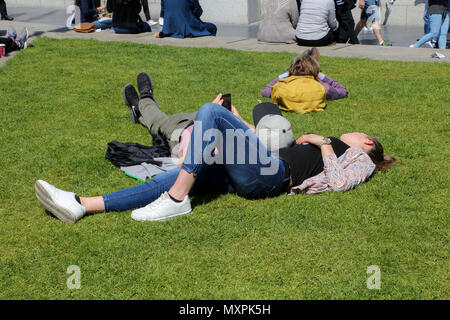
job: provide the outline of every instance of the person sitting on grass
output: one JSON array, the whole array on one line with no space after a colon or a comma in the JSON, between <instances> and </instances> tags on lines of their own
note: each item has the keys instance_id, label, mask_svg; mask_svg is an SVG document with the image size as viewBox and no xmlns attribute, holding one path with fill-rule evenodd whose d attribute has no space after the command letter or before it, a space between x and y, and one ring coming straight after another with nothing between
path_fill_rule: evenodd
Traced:
<instances>
[{"instance_id":1,"label":"person sitting on grass","mask_svg":"<svg viewBox=\"0 0 450 320\"><path fill-rule=\"evenodd\" d=\"M366 25L368 21L371 22L373 31L378 42L378 45L383 46L392 46L388 42L383 40L380 29L379 20L380 22L380 15L379 0L359 0L359 6L362 10L360 20L356 26L355 32L357 36Z\"/></svg>"},{"instance_id":2,"label":"person sitting on grass","mask_svg":"<svg viewBox=\"0 0 450 320\"><path fill-rule=\"evenodd\" d=\"M7 31L7 37L0 37L0 44L6 45L5 46L5 54L8 54L13 51L16 51L27 48L28 44L28 42L27 44L29 34L28 29L24 27L18 39L17 38L17 33L14 27L10 26Z\"/></svg>"},{"instance_id":3,"label":"person sitting on grass","mask_svg":"<svg viewBox=\"0 0 450 320\"><path fill-rule=\"evenodd\" d=\"M156 34L157 38L169 37L178 38L209 36L216 36L217 28L214 24L203 22L200 18L203 12L198 0L164 0L164 22L162 31Z\"/></svg>"},{"instance_id":4,"label":"person sitting on grass","mask_svg":"<svg viewBox=\"0 0 450 320\"><path fill-rule=\"evenodd\" d=\"M335 80L327 76L320 71L316 79L325 89L326 95L326 100L334 100L343 98L347 97L348 93L347 89ZM275 84L281 79L286 78L290 76L300 76L299 71L303 69L299 68L293 67L294 61L301 64L302 60L300 59L294 59L291 64L291 67L284 73L280 75L262 89L261 94L264 97L271 97L272 93L272 89ZM300 56L307 54L316 60L320 68L320 51L314 47L304 51ZM303 91L303 88L299 88L299 90Z\"/></svg>"},{"instance_id":5,"label":"person sitting on grass","mask_svg":"<svg viewBox=\"0 0 450 320\"><path fill-rule=\"evenodd\" d=\"M313 111L322 111L326 106L326 100L332 100L347 97L348 91L336 81L327 77L320 71L320 67L318 61L320 57L318 50L315 47L304 52L293 59L287 72L281 75L266 86L262 91L262 96L271 96L274 103L278 104L283 111L292 111L298 113L307 113Z\"/></svg>"},{"instance_id":6,"label":"person sitting on grass","mask_svg":"<svg viewBox=\"0 0 450 320\"><path fill-rule=\"evenodd\" d=\"M146 22L142 21L140 14L142 8L141 4L139 0L107 0L107 11L113 14L112 22L112 26L115 33L122 34L137 34L152 31L150 25Z\"/></svg>"},{"instance_id":7,"label":"person sitting on grass","mask_svg":"<svg viewBox=\"0 0 450 320\"><path fill-rule=\"evenodd\" d=\"M297 1L293 0L284 1L284 0L266 0L261 3L262 16L257 38L259 42L272 43L295 43L295 38L296 28L299 16L298 5Z\"/></svg>"},{"instance_id":8,"label":"person sitting on grass","mask_svg":"<svg viewBox=\"0 0 450 320\"><path fill-rule=\"evenodd\" d=\"M157 175L150 181L140 185L101 196L91 197L80 197L74 193L61 190L42 180L37 180L35 184L36 197L43 207L62 221L74 223L86 215L98 212L123 211L133 209L131 216L136 221L159 221L193 212L188 194L234 193L247 199L257 199L277 196L285 192L313 194L328 191L345 191L353 188L368 179L374 172L386 170L395 162L395 158L384 155L383 147L376 137L358 132L343 134L339 139L323 137L317 134L307 134L300 137L290 146L280 149L278 157L272 154L258 138L255 133L255 127L244 121L235 108L231 112L222 106L223 100L219 94L213 102L203 105L197 113L187 152L181 167ZM256 126L262 121L272 121L274 116L282 116L276 104L264 103L255 107L253 111L254 122ZM153 97L151 80L139 85L141 97Z\"/></svg>"}]
</instances>

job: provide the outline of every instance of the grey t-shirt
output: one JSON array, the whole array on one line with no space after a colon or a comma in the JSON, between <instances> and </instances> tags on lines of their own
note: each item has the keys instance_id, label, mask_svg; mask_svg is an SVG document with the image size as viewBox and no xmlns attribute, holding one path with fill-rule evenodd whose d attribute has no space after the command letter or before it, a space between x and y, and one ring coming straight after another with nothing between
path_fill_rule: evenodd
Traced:
<instances>
[{"instance_id":1,"label":"grey t-shirt","mask_svg":"<svg viewBox=\"0 0 450 320\"><path fill-rule=\"evenodd\" d=\"M303 40L319 40L326 36L330 29L335 30L338 28L338 23L336 19L334 0L303 0L301 5L299 21L296 30L296 37Z\"/></svg>"}]
</instances>

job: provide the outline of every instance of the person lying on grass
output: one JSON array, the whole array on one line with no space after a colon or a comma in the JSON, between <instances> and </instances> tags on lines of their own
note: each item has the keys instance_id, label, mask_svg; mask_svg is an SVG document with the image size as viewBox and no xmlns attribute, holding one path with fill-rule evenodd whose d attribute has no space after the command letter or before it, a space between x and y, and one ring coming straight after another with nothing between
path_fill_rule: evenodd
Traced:
<instances>
[{"instance_id":1,"label":"person lying on grass","mask_svg":"<svg viewBox=\"0 0 450 320\"><path fill-rule=\"evenodd\" d=\"M156 175L153 179L146 183L105 195L93 197L80 197L74 193L61 190L42 180L37 180L35 184L36 196L41 205L61 221L74 223L87 214L100 212L123 211L133 209L131 216L136 221L158 221L192 212L188 194L234 193L245 198L252 199L274 197L286 192L314 194L329 190L338 191L348 190L367 180L374 172L388 169L396 160L392 157L384 155L383 147L376 137L357 132L344 134L338 139L333 137L328 138L315 134L307 134L300 137L290 146L280 149L277 156L268 150L255 133L255 127L242 120L234 107L235 114L222 106L223 100L220 93L213 102L203 105L196 114L194 125L185 157L181 167ZM263 103L255 107L253 111L254 122L257 129L260 122L276 122L282 114L275 104ZM153 99L151 77L141 77L140 95L146 99Z\"/></svg>"},{"instance_id":2,"label":"person lying on grass","mask_svg":"<svg viewBox=\"0 0 450 320\"><path fill-rule=\"evenodd\" d=\"M7 37L0 37L0 44L5 46L4 47L4 54L6 55L12 52L12 51L16 51L24 49L26 49L28 45L28 41L29 33L27 28L25 27L23 28L21 33L18 39L17 38L17 32L15 28L11 26L7 28Z\"/></svg>"},{"instance_id":3,"label":"person lying on grass","mask_svg":"<svg viewBox=\"0 0 450 320\"><path fill-rule=\"evenodd\" d=\"M320 54L318 49L314 47L306 50L298 56L293 59L288 70L266 85L261 91L261 95L265 97L272 97L273 102L279 104L281 109L285 111L293 111L299 113L306 113L312 111L321 111L325 108L327 100L334 100L347 97L348 93L347 89L335 80L327 76L320 71Z\"/></svg>"}]
</instances>

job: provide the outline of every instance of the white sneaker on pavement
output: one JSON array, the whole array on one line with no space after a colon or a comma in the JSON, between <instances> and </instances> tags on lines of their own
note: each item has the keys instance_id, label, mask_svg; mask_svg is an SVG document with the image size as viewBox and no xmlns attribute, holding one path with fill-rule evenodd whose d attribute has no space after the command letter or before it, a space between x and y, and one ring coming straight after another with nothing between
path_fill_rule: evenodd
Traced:
<instances>
[{"instance_id":1,"label":"white sneaker on pavement","mask_svg":"<svg viewBox=\"0 0 450 320\"><path fill-rule=\"evenodd\" d=\"M158 21L160 26L163 26L164 22L164 20L161 16Z\"/></svg>"},{"instance_id":2,"label":"white sneaker on pavement","mask_svg":"<svg viewBox=\"0 0 450 320\"><path fill-rule=\"evenodd\" d=\"M42 180L37 180L35 184L35 190L36 196L41 205L59 219L64 222L75 223L86 214L86 208L79 203L75 198L75 194L73 192L69 192L58 189L55 187Z\"/></svg>"},{"instance_id":3,"label":"white sneaker on pavement","mask_svg":"<svg viewBox=\"0 0 450 320\"><path fill-rule=\"evenodd\" d=\"M146 22L151 26L153 26L159 23L151 19Z\"/></svg>"},{"instance_id":4,"label":"white sneaker on pavement","mask_svg":"<svg viewBox=\"0 0 450 320\"><path fill-rule=\"evenodd\" d=\"M151 203L144 207L139 209L133 210L131 216L133 220L140 221L160 221L164 220L178 216L188 214L192 212L190 201L188 196L185 196L182 202L179 203L172 200L167 192L165 192L157 199Z\"/></svg>"}]
</instances>

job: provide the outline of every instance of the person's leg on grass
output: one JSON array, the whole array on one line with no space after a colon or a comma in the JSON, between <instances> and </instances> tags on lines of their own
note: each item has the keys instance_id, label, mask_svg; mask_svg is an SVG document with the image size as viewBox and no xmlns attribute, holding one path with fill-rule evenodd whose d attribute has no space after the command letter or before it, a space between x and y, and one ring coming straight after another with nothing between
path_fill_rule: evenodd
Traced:
<instances>
[{"instance_id":1,"label":"person's leg on grass","mask_svg":"<svg viewBox=\"0 0 450 320\"><path fill-rule=\"evenodd\" d=\"M278 158L272 157L253 132L239 119L226 109L214 102L201 107L197 114L193 132L185 159L175 182L171 188L157 200L143 208L134 210L132 214L133 219L142 221L155 220L160 220L180 215L190 213L191 209L188 195L195 183L198 176L210 165L223 163L233 189L239 194L246 197L253 198L272 196L281 192L284 181L284 166ZM235 143L234 138L241 138L242 146ZM216 153L212 153L216 147L220 150Z\"/></svg>"},{"instance_id":2,"label":"person's leg on grass","mask_svg":"<svg viewBox=\"0 0 450 320\"><path fill-rule=\"evenodd\" d=\"M139 114L138 121L149 130L152 135L160 134L168 143L173 155L174 154L178 154L178 143L179 145L181 135L184 129L193 123L196 115L196 113L180 113L170 116L161 111L154 95L154 84L149 74L145 72L141 72L137 78L138 87L141 97L138 109Z\"/></svg>"},{"instance_id":3,"label":"person's leg on grass","mask_svg":"<svg viewBox=\"0 0 450 320\"><path fill-rule=\"evenodd\" d=\"M122 211L137 208L144 206L158 198L161 194L167 191L173 184L179 172L179 168L170 171L161 173L156 176L148 182L140 185L115 192L101 196L89 197L80 197L74 193L61 190L53 186L42 180L36 181L35 186L36 196L41 205L59 219L65 222L75 223L87 214L92 214L101 212Z\"/></svg>"},{"instance_id":4,"label":"person's leg on grass","mask_svg":"<svg viewBox=\"0 0 450 320\"><path fill-rule=\"evenodd\" d=\"M223 163L236 192L242 196L254 198L268 196L267 186L270 189L277 185L280 172L280 160L270 154L254 133L239 119L226 109L214 103L203 105L197 114L193 133L179 177L169 193L179 200L186 194L194 182L197 171L210 162ZM252 181L256 181L261 185L259 190L242 187ZM211 152L216 146L220 151L212 156ZM205 141L205 136L210 138Z\"/></svg>"}]
</instances>

